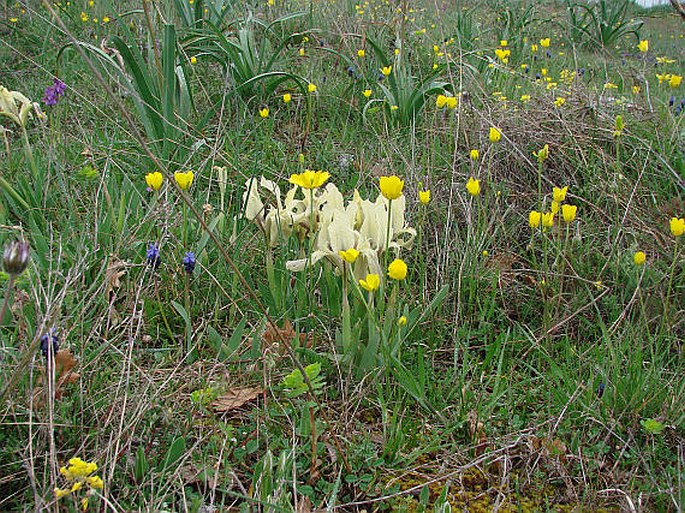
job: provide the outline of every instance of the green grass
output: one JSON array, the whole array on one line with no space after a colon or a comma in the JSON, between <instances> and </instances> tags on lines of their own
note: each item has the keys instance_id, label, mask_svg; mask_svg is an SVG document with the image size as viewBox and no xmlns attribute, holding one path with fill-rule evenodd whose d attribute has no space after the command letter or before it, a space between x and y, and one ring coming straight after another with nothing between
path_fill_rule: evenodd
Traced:
<instances>
[{"instance_id":1,"label":"green grass","mask_svg":"<svg viewBox=\"0 0 685 513\"><path fill-rule=\"evenodd\" d=\"M289 511L317 508L436 511L680 511L683 507L685 408L683 237L673 237L668 220L685 216L683 132L685 84L672 88L655 75L685 72L681 20L667 9L628 11L625 22L642 17L639 39L649 39L649 53L640 54L635 36L608 35L603 46L572 29L562 2L460 2L454 7L406 3L406 17L394 4L280 1L229 5L217 27L169 3L94 1L57 8L63 27L42 5L25 12L12 2L0 7L0 85L38 102L56 75L69 86L42 123L35 116L25 124L34 170L18 125L0 115L9 139L1 141L0 242L23 238L31 245L31 262L12 284L4 273L0 284L8 303L0 327L0 510L77 511L86 496L92 511ZM326 224L333 193L312 226L308 190L286 200L290 176L306 169L328 170L348 209L359 208L354 246L368 252L352 265L341 263L336 240L351 240ZM377 201L380 177L395 174L404 179L404 228L414 228L389 250L384 242L387 202ZM265 217L292 208L294 226L245 219L247 179L262 176L280 186L280 198L260 187ZM557 213L552 229L529 228L529 212L552 209L552 187L569 186L565 203L579 207L576 219L566 224ZM87 484L57 500L56 491L78 482L59 473L74 456L97 464L104 488ZM58 354L55 377L40 349L41 337L55 328L60 349L74 356L74 374L60 378L66 353ZM410 273L399 283L386 278L386 265L397 256L407 262ZM370 294L358 286L368 264L381 275L381 289ZM184 193L174 185L173 172L194 170L194 184ZM296 273L288 262L305 261L316 248L330 256ZM145 174L158 170L166 176L159 192L146 190ZM456 109L436 107L437 93L458 97ZM480 179L481 193L472 198L464 187L470 176ZM198 260L193 274L185 273L182 258L191 250ZM504 64L493 53L504 38L512 54ZM146 254L152 242L160 248L160 265L152 266ZM626 122L619 140L612 135L617 114ZM547 144L550 156L540 165L533 154ZM504 134L496 145L487 140L492 125ZM634 252L646 252L645 266L633 264ZM395 72L381 81L379 68L391 64ZM419 203L420 189L431 190L430 204ZM400 198L389 207L398 215Z\"/></svg>"}]
</instances>

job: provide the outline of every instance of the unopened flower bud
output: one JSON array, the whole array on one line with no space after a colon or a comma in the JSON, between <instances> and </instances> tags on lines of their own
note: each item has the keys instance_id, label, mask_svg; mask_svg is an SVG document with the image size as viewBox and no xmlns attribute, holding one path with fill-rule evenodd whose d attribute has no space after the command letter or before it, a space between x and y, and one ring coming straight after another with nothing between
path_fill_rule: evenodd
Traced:
<instances>
[{"instance_id":1,"label":"unopened flower bud","mask_svg":"<svg viewBox=\"0 0 685 513\"><path fill-rule=\"evenodd\" d=\"M6 273L16 276L22 273L28 265L30 256L29 244L22 241L11 241L5 248L3 254L3 267Z\"/></svg>"}]
</instances>

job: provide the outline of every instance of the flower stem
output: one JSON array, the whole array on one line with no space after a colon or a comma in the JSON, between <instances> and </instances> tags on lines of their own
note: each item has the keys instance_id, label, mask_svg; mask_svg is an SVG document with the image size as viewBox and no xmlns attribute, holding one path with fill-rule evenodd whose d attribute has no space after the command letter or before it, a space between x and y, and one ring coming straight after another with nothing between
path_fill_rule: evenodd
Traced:
<instances>
[{"instance_id":1,"label":"flower stem","mask_svg":"<svg viewBox=\"0 0 685 513\"><path fill-rule=\"evenodd\" d=\"M389 251L390 247L390 237L391 215L392 199L388 199L388 213L386 230L385 249L383 260L384 270L387 266L387 255Z\"/></svg>"},{"instance_id":2,"label":"flower stem","mask_svg":"<svg viewBox=\"0 0 685 513\"><path fill-rule=\"evenodd\" d=\"M1 324L6 312L11 294L12 294L15 279L15 275L11 274L10 273L9 277L7 289L3 303L0 309L0 324ZM2 340L0 340L0 349L4 349L4 344Z\"/></svg>"},{"instance_id":3,"label":"flower stem","mask_svg":"<svg viewBox=\"0 0 685 513\"><path fill-rule=\"evenodd\" d=\"M37 168L31 147L28 139L28 135L26 129L22 125L22 130L25 148L25 150L34 178L38 176Z\"/></svg>"}]
</instances>

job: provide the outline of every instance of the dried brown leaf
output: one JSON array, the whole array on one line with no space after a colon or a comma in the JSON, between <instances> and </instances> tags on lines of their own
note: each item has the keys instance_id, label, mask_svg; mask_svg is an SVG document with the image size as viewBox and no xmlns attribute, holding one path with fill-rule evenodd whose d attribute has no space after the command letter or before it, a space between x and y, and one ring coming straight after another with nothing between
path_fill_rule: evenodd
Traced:
<instances>
[{"instance_id":1,"label":"dried brown leaf","mask_svg":"<svg viewBox=\"0 0 685 513\"><path fill-rule=\"evenodd\" d=\"M120 279L126 274L126 263L115 258L111 258L107 266L105 277L105 296L109 302L111 294L114 290L121 287L121 283Z\"/></svg>"},{"instance_id":2,"label":"dried brown leaf","mask_svg":"<svg viewBox=\"0 0 685 513\"><path fill-rule=\"evenodd\" d=\"M212 405L216 413L224 413L241 407L264 393L264 390L260 387L246 387L242 388L230 389L225 393L218 397L212 404Z\"/></svg>"},{"instance_id":3,"label":"dried brown leaf","mask_svg":"<svg viewBox=\"0 0 685 513\"><path fill-rule=\"evenodd\" d=\"M69 350L62 350L57 352L54 358L55 372L55 391L54 393L55 399L60 399L63 395L65 385L75 383L80 378L80 374L72 370L76 366L77 362ZM34 400L37 408L42 407L44 403L43 399L44 387L39 386L34 390ZM44 384L44 369L38 377L37 382L38 385Z\"/></svg>"},{"instance_id":4,"label":"dried brown leaf","mask_svg":"<svg viewBox=\"0 0 685 513\"><path fill-rule=\"evenodd\" d=\"M281 353L285 351L287 344L291 344L294 339L298 337L300 345L309 348L313 347L314 343L314 339L313 334L296 333L290 321L286 318L281 328L275 327L269 325L264 333L262 337L265 348L274 348Z\"/></svg>"}]
</instances>

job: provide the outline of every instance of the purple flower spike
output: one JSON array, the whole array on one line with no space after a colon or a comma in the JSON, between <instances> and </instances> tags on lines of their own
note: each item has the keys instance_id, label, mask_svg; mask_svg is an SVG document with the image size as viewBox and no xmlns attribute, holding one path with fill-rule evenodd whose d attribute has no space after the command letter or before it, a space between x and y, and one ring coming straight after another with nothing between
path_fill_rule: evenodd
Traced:
<instances>
[{"instance_id":1,"label":"purple flower spike","mask_svg":"<svg viewBox=\"0 0 685 513\"><path fill-rule=\"evenodd\" d=\"M161 262L160 250L156 243L150 243L147 250L146 257L148 264L152 266L153 269L157 269Z\"/></svg>"},{"instance_id":2,"label":"purple flower spike","mask_svg":"<svg viewBox=\"0 0 685 513\"><path fill-rule=\"evenodd\" d=\"M192 252L186 252L182 262L184 265L186 273L192 274L195 268L196 264L196 255Z\"/></svg>"},{"instance_id":3,"label":"purple flower spike","mask_svg":"<svg viewBox=\"0 0 685 513\"><path fill-rule=\"evenodd\" d=\"M61 96L63 96L66 92L66 84L58 78L53 78L53 84L45 89L44 96L42 100L47 106L53 106L57 104Z\"/></svg>"},{"instance_id":4,"label":"purple flower spike","mask_svg":"<svg viewBox=\"0 0 685 513\"><path fill-rule=\"evenodd\" d=\"M56 329L52 328L47 334L43 334L40 338L40 349L44 357L47 358L51 355L53 358L57 353L59 349L59 340Z\"/></svg>"}]
</instances>

